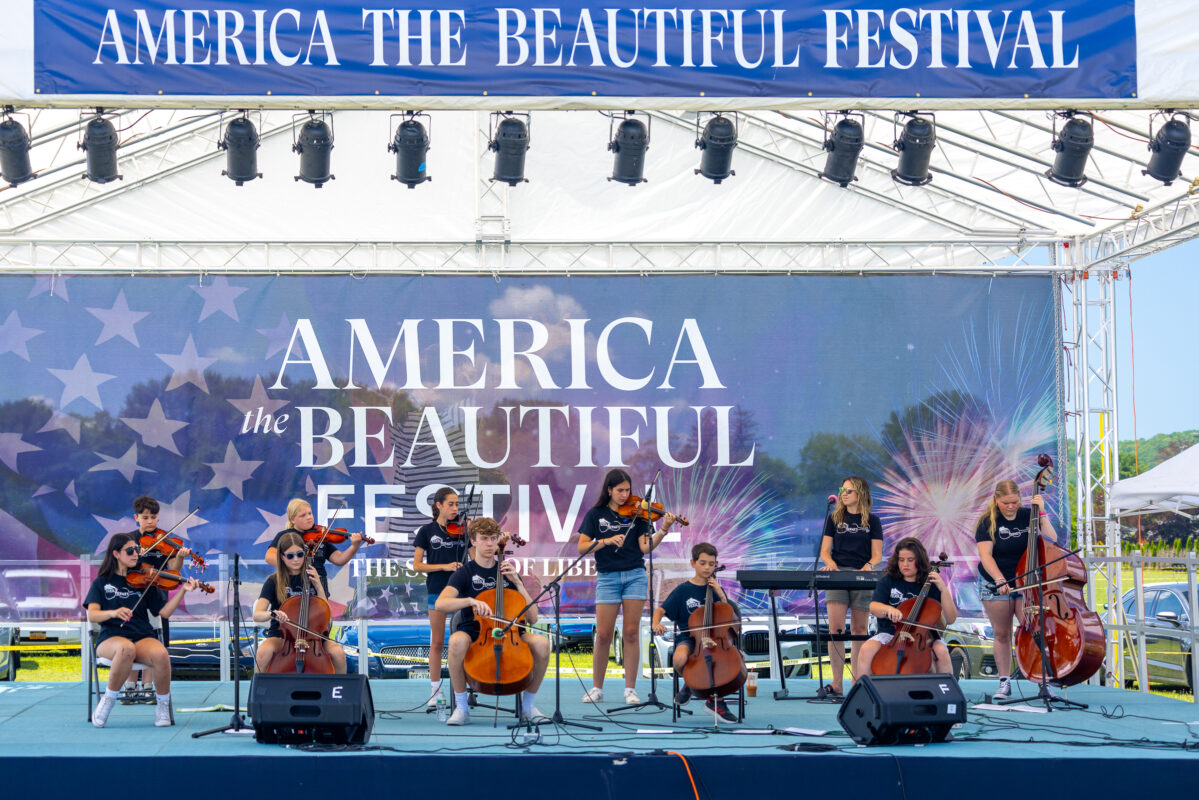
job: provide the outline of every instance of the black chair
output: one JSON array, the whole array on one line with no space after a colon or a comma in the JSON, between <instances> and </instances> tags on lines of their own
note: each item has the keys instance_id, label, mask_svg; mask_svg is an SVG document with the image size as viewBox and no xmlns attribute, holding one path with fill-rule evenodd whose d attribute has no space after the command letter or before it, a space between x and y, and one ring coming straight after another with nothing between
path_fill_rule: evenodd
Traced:
<instances>
[{"instance_id":1,"label":"black chair","mask_svg":"<svg viewBox=\"0 0 1199 800\"><path fill-rule=\"evenodd\" d=\"M100 629L100 625L96 623L87 623L86 628L87 643L81 650L85 659L89 659L87 665L88 680L87 721L91 723L93 710L104 693L107 682L100 681L100 668L111 668L111 660L97 655L96 648L96 635ZM126 685L121 689L119 703L138 702L142 701L142 692L130 688ZM161 642L162 634L161 619L152 613L149 618L157 636ZM150 670L151 666L134 661L130 674L145 670ZM173 704L170 710L171 725L175 724Z\"/></svg>"},{"instance_id":2,"label":"black chair","mask_svg":"<svg viewBox=\"0 0 1199 800\"><path fill-rule=\"evenodd\" d=\"M476 693L468 684L468 708L480 707L498 710L498 706L494 706L478 702ZM460 609L452 614L448 629L451 635L456 631L463 615L463 610ZM521 715L521 699L523 693L519 692L514 695L515 705L513 711L518 721ZM449 694L450 700L448 707L451 714L456 706L451 682ZM448 656L449 636L446 640L446 651Z\"/></svg>"}]
</instances>

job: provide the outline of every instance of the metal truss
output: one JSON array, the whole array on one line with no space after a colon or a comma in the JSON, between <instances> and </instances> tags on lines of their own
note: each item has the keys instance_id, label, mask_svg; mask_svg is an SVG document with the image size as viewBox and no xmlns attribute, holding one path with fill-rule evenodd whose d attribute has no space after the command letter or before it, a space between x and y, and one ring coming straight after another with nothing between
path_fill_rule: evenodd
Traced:
<instances>
[{"instance_id":1,"label":"metal truss","mask_svg":"<svg viewBox=\"0 0 1199 800\"><path fill-rule=\"evenodd\" d=\"M1126 221L1114 225L1082 240L1084 263L1089 266L1121 266L1193 239L1199 227L1199 178L1182 195L1136 214Z\"/></svg>"}]
</instances>

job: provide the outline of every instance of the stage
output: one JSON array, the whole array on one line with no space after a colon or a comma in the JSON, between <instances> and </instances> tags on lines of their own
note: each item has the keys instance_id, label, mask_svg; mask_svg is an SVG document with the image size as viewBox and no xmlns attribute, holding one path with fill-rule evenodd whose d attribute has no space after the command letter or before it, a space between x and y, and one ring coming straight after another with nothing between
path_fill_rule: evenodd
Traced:
<instances>
[{"instance_id":1,"label":"stage","mask_svg":"<svg viewBox=\"0 0 1199 800\"><path fill-rule=\"evenodd\" d=\"M494 729L492 710L475 709L470 726L449 729L422 709L428 686L424 681L378 680L371 682L377 721L368 744L357 748L308 748L258 744L251 735L218 734L194 740L191 733L220 726L231 718L229 711L201 712L184 710L233 703L232 683L177 682L173 688L177 725L155 729L151 706L116 706L102 731L86 722L86 691L81 683L15 683L0 685L0 758L8 796L111 796L154 791L179 798L245 797L298 784L317 792L382 791L457 793L482 789L497 775L508 783L504 796L514 795L525 781L536 794L580 798L696 797L779 796L797 791L880 798L928 797L1016 782L1081 797L1096 793L1190 792L1199 781L1199 707L1183 701L1101 687L1073 687L1069 699L1089 703L1090 709L1036 713L1027 704L1000 711L975 708L995 681L964 681L969 717L948 743L878 747L855 746L836 721L838 705L816 701L770 699L777 682L762 681L756 698L749 699L745 723L715 725L696 700L686 706L696 713L672 724L669 711L638 710L604 717L599 708L582 704L576 680L563 685L563 713L567 719L601 726L601 732L542 724L538 743L515 743L505 714ZM792 695L814 694L815 681L789 681ZM553 684L538 698L539 709L553 713ZM1033 685L1018 681L1015 693L1036 694ZM825 735L783 734L785 728L805 729ZM499 760L520 755L519 770Z\"/></svg>"}]
</instances>

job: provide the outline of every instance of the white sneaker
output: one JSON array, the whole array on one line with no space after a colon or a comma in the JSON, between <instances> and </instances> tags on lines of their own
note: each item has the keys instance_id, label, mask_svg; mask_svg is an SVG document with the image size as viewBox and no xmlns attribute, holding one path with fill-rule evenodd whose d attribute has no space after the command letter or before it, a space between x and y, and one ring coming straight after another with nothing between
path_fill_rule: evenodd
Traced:
<instances>
[{"instance_id":1,"label":"white sneaker","mask_svg":"<svg viewBox=\"0 0 1199 800\"><path fill-rule=\"evenodd\" d=\"M582 703L598 703L603 701L604 697L603 688L593 686L593 687L589 689L582 699Z\"/></svg>"},{"instance_id":2,"label":"white sneaker","mask_svg":"<svg viewBox=\"0 0 1199 800\"><path fill-rule=\"evenodd\" d=\"M452 726L460 726L469 724L470 718L469 711L463 706L457 706L454 710L445 724Z\"/></svg>"},{"instance_id":3,"label":"white sneaker","mask_svg":"<svg viewBox=\"0 0 1199 800\"><path fill-rule=\"evenodd\" d=\"M440 700L444 698L443 690L440 684L438 684L435 690L431 690L433 694L425 705L430 708L435 708Z\"/></svg>"},{"instance_id":4,"label":"white sneaker","mask_svg":"<svg viewBox=\"0 0 1199 800\"><path fill-rule=\"evenodd\" d=\"M157 702L155 708L155 726L160 727L172 726L173 722L171 716L171 707L169 702Z\"/></svg>"},{"instance_id":5,"label":"white sneaker","mask_svg":"<svg viewBox=\"0 0 1199 800\"><path fill-rule=\"evenodd\" d=\"M534 706L527 714L522 712L521 717L521 722L525 724L534 724L546 722L549 718Z\"/></svg>"},{"instance_id":6,"label":"white sneaker","mask_svg":"<svg viewBox=\"0 0 1199 800\"><path fill-rule=\"evenodd\" d=\"M1006 676L999 679L999 687L992 696L994 700L1004 700L1010 698L1011 692L1011 678Z\"/></svg>"},{"instance_id":7,"label":"white sneaker","mask_svg":"<svg viewBox=\"0 0 1199 800\"><path fill-rule=\"evenodd\" d=\"M103 695L100 700L92 715L92 724L97 728L104 728L114 704L114 700L106 695Z\"/></svg>"},{"instance_id":8,"label":"white sneaker","mask_svg":"<svg viewBox=\"0 0 1199 800\"><path fill-rule=\"evenodd\" d=\"M626 704L631 705L639 704L641 700L636 691L635 688L629 687L624 688L624 700Z\"/></svg>"}]
</instances>

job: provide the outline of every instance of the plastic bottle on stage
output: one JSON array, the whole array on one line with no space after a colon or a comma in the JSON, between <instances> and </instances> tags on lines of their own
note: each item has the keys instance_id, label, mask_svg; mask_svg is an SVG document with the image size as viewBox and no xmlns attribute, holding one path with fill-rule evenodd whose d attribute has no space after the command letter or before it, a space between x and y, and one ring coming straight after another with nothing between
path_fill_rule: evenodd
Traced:
<instances>
[{"instance_id":1,"label":"plastic bottle on stage","mask_svg":"<svg viewBox=\"0 0 1199 800\"><path fill-rule=\"evenodd\" d=\"M748 672L746 684L746 692L748 697L756 697L757 687L757 673L754 669Z\"/></svg>"},{"instance_id":2,"label":"plastic bottle on stage","mask_svg":"<svg viewBox=\"0 0 1199 800\"><path fill-rule=\"evenodd\" d=\"M446 702L443 695L439 695L437 699L436 710L436 718L439 723L445 723L448 719Z\"/></svg>"}]
</instances>

